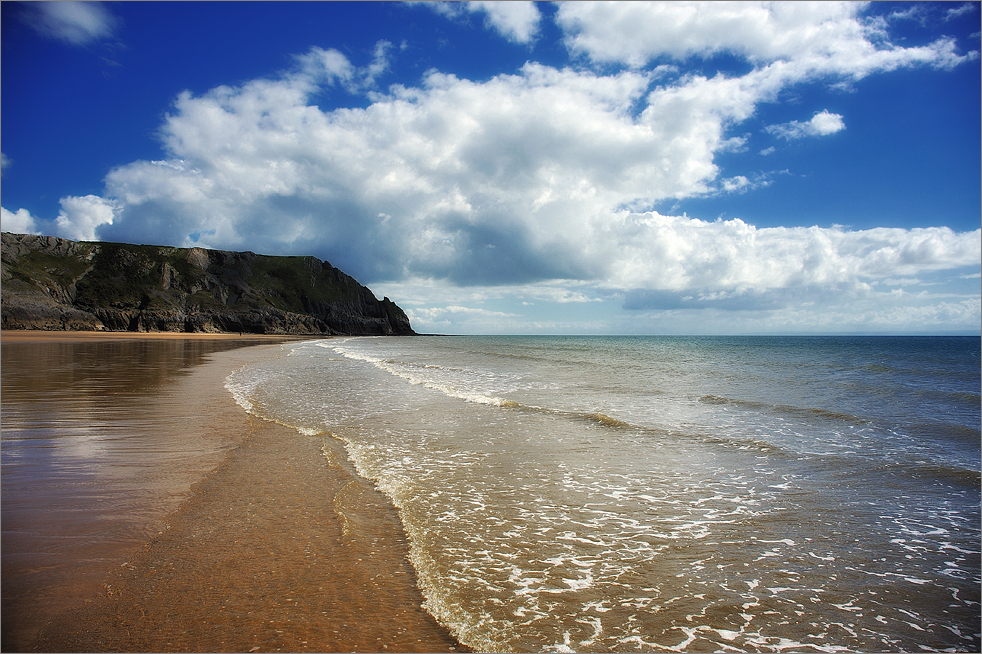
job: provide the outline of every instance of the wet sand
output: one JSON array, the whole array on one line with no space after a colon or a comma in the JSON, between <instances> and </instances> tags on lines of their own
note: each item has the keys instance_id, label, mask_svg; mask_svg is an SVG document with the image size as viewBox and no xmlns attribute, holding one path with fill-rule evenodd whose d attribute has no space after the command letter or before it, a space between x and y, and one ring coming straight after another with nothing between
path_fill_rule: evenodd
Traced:
<instances>
[{"instance_id":1,"label":"wet sand","mask_svg":"<svg viewBox=\"0 0 982 654\"><path fill-rule=\"evenodd\" d=\"M10 343L35 342L82 342L105 341L132 341L136 340L149 341L162 340L231 341L268 342L273 343L294 340L307 340L320 337L308 336L250 334L218 333L151 332L70 331L17 330L4 330L0 336L0 340Z\"/></svg>"},{"instance_id":2,"label":"wet sand","mask_svg":"<svg viewBox=\"0 0 982 654\"><path fill-rule=\"evenodd\" d=\"M222 383L228 373L280 346L240 347L255 344L253 339L108 336L100 334L62 341L67 335L2 333L4 455L3 534L3 651L455 651L463 648L423 610L398 513L372 485L354 474L340 444L307 435L251 417L236 405ZM80 449L70 436L74 423L29 398L52 396L56 402L74 394L84 398L74 409L102 435ZM50 476L47 493L15 471L18 464ZM55 470L44 457L56 449L73 465ZM52 436L48 421L68 431ZM23 462L7 454L28 452Z\"/></svg>"}]
</instances>

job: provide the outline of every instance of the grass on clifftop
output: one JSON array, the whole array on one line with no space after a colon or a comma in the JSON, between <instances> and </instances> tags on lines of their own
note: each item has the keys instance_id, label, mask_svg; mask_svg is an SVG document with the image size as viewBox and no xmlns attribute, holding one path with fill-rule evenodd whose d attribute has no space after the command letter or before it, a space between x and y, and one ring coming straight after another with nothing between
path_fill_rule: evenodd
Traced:
<instances>
[{"instance_id":1,"label":"grass on clifftop","mask_svg":"<svg viewBox=\"0 0 982 654\"><path fill-rule=\"evenodd\" d=\"M87 258L93 248L86 248L79 256L59 256L35 250L29 252L20 256L14 264L8 267L13 279L17 279L31 285L66 289L85 273L92 264Z\"/></svg>"},{"instance_id":2,"label":"grass on clifftop","mask_svg":"<svg viewBox=\"0 0 982 654\"><path fill-rule=\"evenodd\" d=\"M12 288L34 288L68 302L80 310L114 309L120 311L155 310L243 312L274 309L297 314L317 315L326 320L328 316L363 315L373 318L387 318L395 324L408 321L404 313L389 301L377 304L374 295L350 276L311 256L271 256L221 251L207 251L208 270L201 269L206 259L190 257L191 249L106 242L74 243L67 254L61 255L42 250L30 250L3 265L11 274Z\"/></svg>"},{"instance_id":3,"label":"grass on clifftop","mask_svg":"<svg viewBox=\"0 0 982 654\"><path fill-rule=\"evenodd\" d=\"M81 307L111 307L120 309L173 308L230 308L242 310L257 308L273 308L296 313L308 313L311 304L327 305L356 299L362 287L342 273L323 268L314 257L246 255L229 253L223 266L212 265L207 272L188 262L188 249L104 243L90 264L92 268L77 285L77 304ZM164 288L166 278L170 288Z\"/></svg>"}]
</instances>

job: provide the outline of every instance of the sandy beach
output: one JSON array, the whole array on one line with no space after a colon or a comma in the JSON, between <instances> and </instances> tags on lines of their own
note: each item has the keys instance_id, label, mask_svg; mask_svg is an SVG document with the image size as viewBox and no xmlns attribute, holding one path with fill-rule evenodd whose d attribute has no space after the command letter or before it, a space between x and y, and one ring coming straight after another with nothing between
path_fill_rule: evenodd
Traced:
<instances>
[{"instance_id":1,"label":"sandy beach","mask_svg":"<svg viewBox=\"0 0 982 654\"><path fill-rule=\"evenodd\" d=\"M229 373L261 357L276 355L280 343L298 337L268 336L43 332L2 332L4 464L3 515L3 651L461 651L460 645L424 611L398 513L384 497L354 472L341 445L252 417L235 404L222 382Z\"/></svg>"},{"instance_id":2,"label":"sandy beach","mask_svg":"<svg viewBox=\"0 0 982 654\"><path fill-rule=\"evenodd\" d=\"M294 340L306 340L319 337L309 336L250 334L216 333L154 332L68 331L11 330L0 333L0 341L11 343L32 342L36 343L51 342L76 342L154 340L247 341L276 343Z\"/></svg>"}]
</instances>

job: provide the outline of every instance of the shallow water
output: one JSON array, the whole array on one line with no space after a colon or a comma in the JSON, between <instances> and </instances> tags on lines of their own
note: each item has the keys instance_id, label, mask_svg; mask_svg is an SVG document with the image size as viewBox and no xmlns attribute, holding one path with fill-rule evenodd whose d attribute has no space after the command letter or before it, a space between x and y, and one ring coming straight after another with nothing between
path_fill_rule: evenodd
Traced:
<instances>
[{"instance_id":1,"label":"shallow water","mask_svg":"<svg viewBox=\"0 0 982 654\"><path fill-rule=\"evenodd\" d=\"M225 382L241 405L257 415L343 443L360 473L374 481L399 507L429 611L475 649L501 651L586 651L975 650L979 649L980 383L979 338L420 337L339 339L288 346L288 355L241 369Z\"/></svg>"}]
</instances>

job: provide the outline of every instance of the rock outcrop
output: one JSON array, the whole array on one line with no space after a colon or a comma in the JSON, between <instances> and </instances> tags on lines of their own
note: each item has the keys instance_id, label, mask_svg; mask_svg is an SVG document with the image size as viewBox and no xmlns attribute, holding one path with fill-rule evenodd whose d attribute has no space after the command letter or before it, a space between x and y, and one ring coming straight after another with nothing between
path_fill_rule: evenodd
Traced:
<instances>
[{"instance_id":1,"label":"rock outcrop","mask_svg":"<svg viewBox=\"0 0 982 654\"><path fill-rule=\"evenodd\" d=\"M370 290L336 268L313 257L264 256L251 253L98 242L77 242L54 237L3 233L0 263L2 329L206 332L236 332L274 334L373 335L414 334L405 312L387 298L379 301Z\"/></svg>"}]
</instances>

